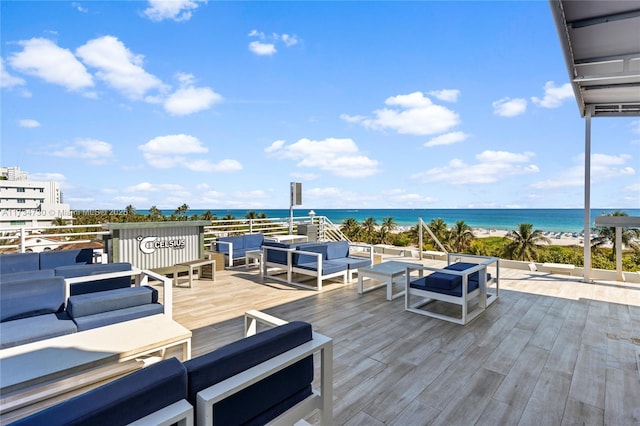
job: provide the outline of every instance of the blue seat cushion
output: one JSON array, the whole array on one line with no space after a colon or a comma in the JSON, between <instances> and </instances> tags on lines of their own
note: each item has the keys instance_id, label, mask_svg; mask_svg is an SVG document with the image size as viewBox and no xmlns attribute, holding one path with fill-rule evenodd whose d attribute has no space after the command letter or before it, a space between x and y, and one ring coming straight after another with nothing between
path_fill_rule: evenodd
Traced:
<instances>
[{"instance_id":1,"label":"blue seat cushion","mask_svg":"<svg viewBox=\"0 0 640 426\"><path fill-rule=\"evenodd\" d=\"M332 263L340 263L348 265L348 269L357 269L363 267L371 266L371 260L368 258L360 258L347 257L343 258L339 258L331 260Z\"/></svg>"},{"instance_id":2,"label":"blue seat cushion","mask_svg":"<svg viewBox=\"0 0 640 426\"><path fill-rule=\"evenodd\" d=\"M131 264L126 262L119 262L115 263L61 266L54 269L55 275L67 278L71 278L94 275L132 270ZM70 286L70 294L75 295L116 289L121 288L127 288L131 286L131 276L123 276L125 277L112 278L100 280L95 280L79 283L75 283Z\"/></svg>"},{"instance_id":3,"label":"blue seat cushion","mask_svg":"<svg viewBox=\"0 0 640 426\"><path fill-rule=\"evenodd\" d=\"M65 283L63 278L59 277L50 277L31 280L0 282L0 321L5 321L39 315L59 312L63 310L65 301Z\"/></svg>"},{"instance_id":4,"label":"blue seat cushion","mask_svg":"<svg viewBox=\"0 0 640 426\"><path fill-rule=\"evenodd\" d=\"M321 253L321 260L327 260L327 254L328 246L325 242L320 244L308 244L300 245L296 246L296 251L303 251L317 253ZM316 255L293 253L293 265L296 266L303 264L308 264L317 262L318 256Z\"/></svg>"},{"instance_id":5,"label":"blue seat cushion","mask_svg":"<svg viewBox=\"0 0 640 426\"><path fill-rule=\"evenodd\" d=\"M46 314L25 318L2 322L0 324L0 349L16 346L50 338L77 332L77 328L75 324L64 312Z\"/></svg>"},{"instance_id":6,"label":"blue seat cushion","mask_svg":"<svg viewBox=\"0 0 640 426\"><path fill-rule=\"evenodd\" d=\"M410 282L410 287L452 296L461 297L462 295L462 279L458 276L449 275L449 277L454 278L458 284L451 288L446 288L438 287L433 285L437 281L432 278L435 274L448 275L443 273L432 273L434 274L414 280ZM467 292L470 293L479 287L478 281L468 281Z\"/></svg>"},{"instance_id":7,"label":"blue seat cushion","mask_svg":"<svg viewBox=\"0 0 640 426\"><path fill-rule=\"evenodd\" d=\"M11 281L21 281L42 278L48 278L54 276L54 270L48 269L40 270L19 272L3 274L0 275L0 281L8 282Z\"/></svg>"},{"instance_id":8,"label":"blue seat cushion","mask_svg":"<svg viewBox=\"0 0 640 426\"><path fill-rule=\"evenodd\" d=\"M185 362L188 375L188 399L194 406L198 392L300 345L312 339L312 332L310 324L302 322L292 322L232 343L212 352ZM311 394L311 383L313 379L313 357L310 356L276 373L225 399L214 406L214 425L264 424Z\"/></svg>"},{"instance_id":9,"label":"blue seat cushion","mask_svg":"<svg viewBox=\"0 0 640 426\"><path fill-rule=\"evenodd\" d=\"M170 358L134 372L108 383L17 421L13 425L28 426L45 425L50 426L77 425L108 426L129 424L163 408L186 398L187 380L185 368L180 361L175 358Z\"/></svg>"},{"instance_id":10,"label":"blue seat cushion","mask_svg":"<svg viewBox=\"0 0 640 426\"><path fill-rule=\"evenodd\" d=\"M329 261L322 261L322 274L327 275L339 272L348 270L348 264L343 262ZM317 272L318 268L318 262L308 262L295 265L296 268L313 271Z\"/></svg>"},{"instance_id":11,"label":"blue seat cushion","mask_svg":"<svg viewBox=\"0 0 640 426\"><path fill-rule=\"evenodd\" d=\"M349 243L345 241L336 241L334 242L330 242L326 243L327 247L327 253L326 260L332 260L341 258L345 258L349 256Z\"/></svg>"},{"instance_id":12,"label":"blue seat cushion","mask_svg":"<svg viewBox=\"0 0 640 426\"><path fill-rule=\"evenodd\" d=\"M247 249L246 248L242 248L236 249L234 244L233 254L233 258L236 259L245 257Z\"/></svg>"},{"instance_id":13,"label":"blue seat cushion","mask_svg":"<svg viewBox=\"0 0 640 426\"><path fill-rule=\"evenodd\" d=\"M157 302L158 298L157 290L148 286L138 286L78 295L69 297L66 309L71 318L75 318L128 308Z\"/></svg>"},{"instance_id":14,"label":"blue seat cushion","mask_svg":"<svg viewBox=\"0 0 640 426\"><path fill-rule=\"evenodd\" d=\"M5 275L3 274L30 271L36 271L40 269L39 264L39 253L8 253L0 255L0 274Z\"/></svg>"},{"instance_id":15,"label":"blue seat cushion","mask_svg":"<svg viewBox=\"0 0 640 426\"><path fill-rule=\"evenodd\" d=\"M444 269L457 271L463 271L470 268L477 266L478 266L478 264L462 262L457 262L449 265L444 268ZM468 278L469 281L474 281L478 282L479 276L478 272L473 272L475 273L470 274Z\"/></svg>"},{"instance_id":16,"label":"blue seat cushion","mask_svg":"<svg viewBox=\"0 0 640 426\"><path fill-rule=\"evenodd\" d=\"M162 314L164 311L163 305L156 303L149 303L151 304L140 305L113 311L109 311L81 317L74 317L73 320L76 324L78 331L82 331L135 319L158 314Z\"/></svg>"},{"instance_id":17,"label":"blue seat cushion","mask_svg":"<svg viewBox=\"0 0 640 426\"><path fill-rule=\"evenodd\" d=\"M93 260L93 249L89 248L85 248L83 249L57 250L51 251L44 251L40 253L39 258L40 260L39 269L54 269L59 266L82 264L90 264Z\"/></svg>"}]
</instances>

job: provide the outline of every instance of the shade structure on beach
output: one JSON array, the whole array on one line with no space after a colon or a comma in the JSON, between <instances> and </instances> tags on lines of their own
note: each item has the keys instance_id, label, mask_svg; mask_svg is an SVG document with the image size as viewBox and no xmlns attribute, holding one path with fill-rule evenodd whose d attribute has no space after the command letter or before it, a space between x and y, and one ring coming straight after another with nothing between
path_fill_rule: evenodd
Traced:
<instances>
[{"instance_id":1,"label":"shade structure on beach","mask_svg":"<svg viewBox=\"0 0 640 426\"><path fill-rule=\"evenodd\" d=\"M602 117L640 116L640 0L608 1L564 0L549 0L550 5L573 89L581 116L585 118L585 156L584 195L585 205L584 222L587 235L590 224L591 146L591 117ZM591 246L585 240L584 249L584 281L591 281Z\"/></svg>"}]
</instances>

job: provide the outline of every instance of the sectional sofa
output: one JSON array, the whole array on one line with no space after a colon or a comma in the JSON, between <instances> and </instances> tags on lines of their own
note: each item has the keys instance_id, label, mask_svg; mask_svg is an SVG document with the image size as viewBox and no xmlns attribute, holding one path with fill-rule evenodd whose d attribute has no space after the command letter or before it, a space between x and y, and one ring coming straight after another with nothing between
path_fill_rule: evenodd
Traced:
<instances>
[{"instance_id":1,"label":"sectional sofa","mask_svg":"<svg viewBox=\"0 0 640 426\"><path fill-rule=\"evenodd\" d=\"M312 331L310 323L292 321L232 343L209 353L182 363L172 357L17 421L12 425L48 425L89 424L93 425L150 424L192 424L195 410L196 425L232 425L293 424L318 410L320 425L332 425L332 340ZM311 388L314 377L314 353L320 353L320 389Z\"/></svg>"},{"instance_id":2,"label":"sectional sofa","mask_svg":"<svg viewBox=\"0 0 640 426\"><path fill-rule=\"evenodd\" d=\"M313 289L318 291L322 290L322 281L341 277L344 284L353 280L353 276L359 268L373 265L373 247L369 245L351 244L345 241L338 241L315 243L287 244L265 241L263 245L263 275L277 280L283 280L277 274L285 272L287 276L286 282L300 287ZM315 285L310 285L292 280L295 274L316 277ZM368 257L353 256L352 250L358 249ZM270 269L275 269L275 273L270 273Z\"/></svg>"}]
</instances>

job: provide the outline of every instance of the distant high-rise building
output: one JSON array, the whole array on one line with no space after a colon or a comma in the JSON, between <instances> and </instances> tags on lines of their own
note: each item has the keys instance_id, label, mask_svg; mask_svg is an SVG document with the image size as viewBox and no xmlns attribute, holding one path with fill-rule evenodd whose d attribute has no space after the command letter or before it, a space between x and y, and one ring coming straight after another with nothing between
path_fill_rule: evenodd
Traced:
<instances>
[{"instance_id":1,"label":"distant high-rise building","mask_svg":"<svg viewBox=\"0 0 640 426\"><path fill-rule=\"evenodd\" d=\"M21 171L19 167L1 167L0 172L0 227L37 226L50 226L55 218L61 218L67 221L73 220L69 204L63 203L63 196L58 182L52 181L45 182L29 181L27 172Z\"/></svg>"}]
</instances>

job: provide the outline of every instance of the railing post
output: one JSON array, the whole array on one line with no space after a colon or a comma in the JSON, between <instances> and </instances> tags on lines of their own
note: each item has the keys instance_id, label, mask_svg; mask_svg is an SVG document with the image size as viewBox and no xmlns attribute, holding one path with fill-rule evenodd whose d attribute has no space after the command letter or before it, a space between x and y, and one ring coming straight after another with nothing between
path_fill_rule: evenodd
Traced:
<instances>
[{"instance_id":1,"label":"railing post","mask_svg":"<svg viewBox=\"0 0 640 426\"><path fill-rule=\"evenodd\" d=\"M423 261L423 221L420 217L419 220L419 224L418 228L419 236L419 259Z\"/></svg>"},{"instance_id":2,"label":"railing post","mask_svg":"<svg viewBox=\"0 0 640 426\"><path fill-rule=\"evenodd\" d=\"M20 251L21 253L25 253L26 235L26 229L23 227L21 227L20 230Z\"/></svg>"}]
</instances>

